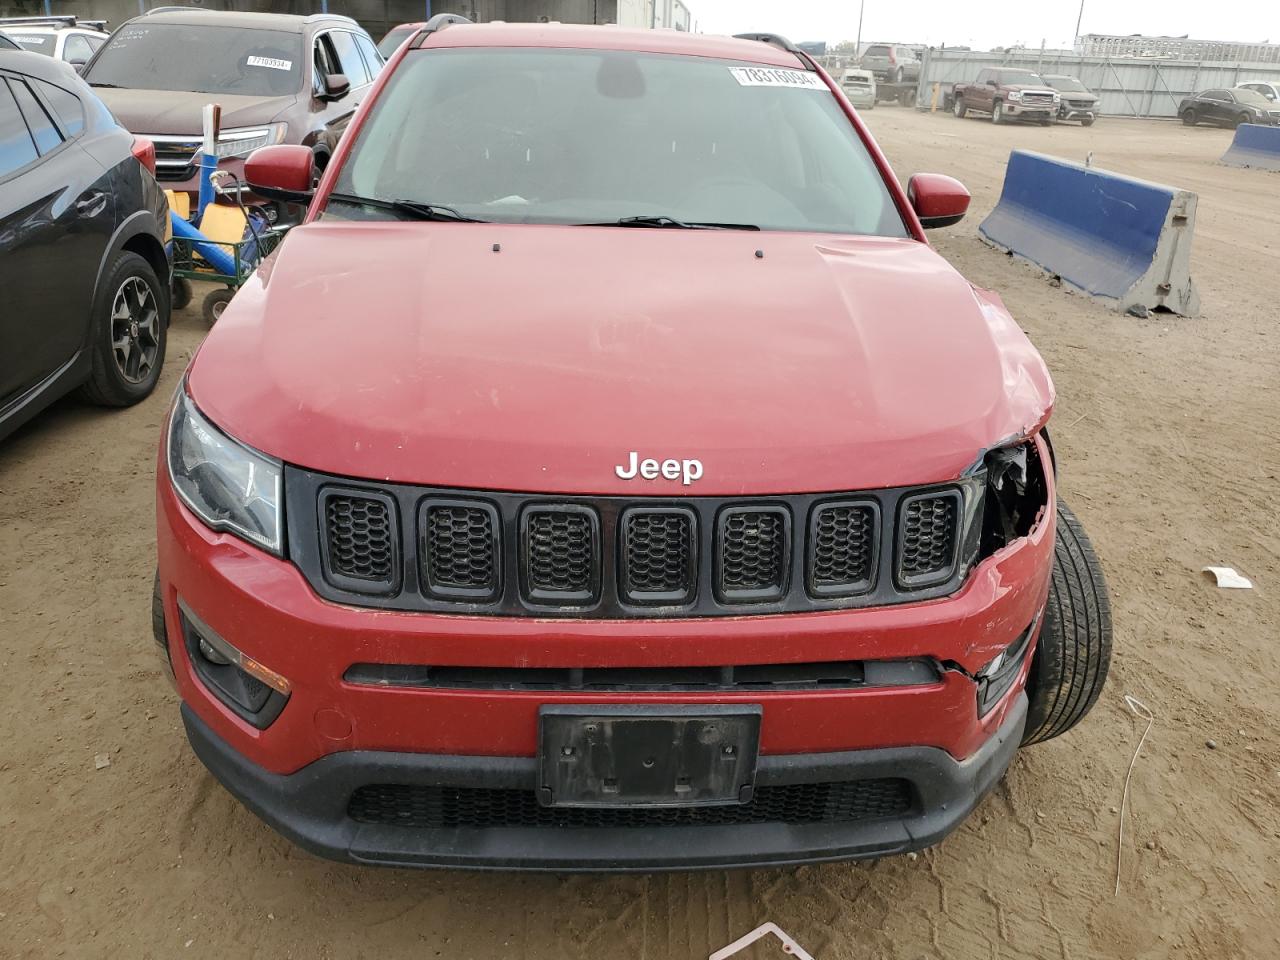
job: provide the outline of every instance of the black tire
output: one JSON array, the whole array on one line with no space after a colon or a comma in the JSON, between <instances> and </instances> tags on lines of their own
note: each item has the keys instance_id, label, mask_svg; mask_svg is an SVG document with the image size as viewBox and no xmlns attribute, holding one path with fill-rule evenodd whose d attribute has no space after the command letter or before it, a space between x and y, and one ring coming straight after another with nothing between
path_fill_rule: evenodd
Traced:
<instances>
[{"instance_id":1,"label":"black tire","mask_svg":"<svg viewBox=\"0 0 1280 960\"><path fill-rule=\"evenodd\" d=\"M1003 105L1001 101L994 101L992 113L992 120L993 124L1000 124L1004 123L1003 109Z\"/></svg>"},{"instance_id":2,"label":"black tire","mask_svg":"<svg viewBox=\"0 0 1280 960\"><path fill-rule=\"evenodd\" d=\"M202 313L206 324L212 327L220 317L227 304L231 302L235 291L229 288L217 288L205 296L202 306Z\"/></svg>"},{"instance_id":3,"label":"black tire","mask_svg":"<svg viewBox=\"0 0 1280 960\"><path fill-rule=\"evenodd\" d=\"M1078 724L1095 704L1107 678L1112 648L1112 613L1102 568L1083 526L1063 501L1058 500L1054 567L1043 627L1030 669L1027 684L1029 708L1022 744L1027 745L1058 737Z\"/></svg>"},{"instance_id":4,"label":"black tire","mask_svg":"<svg viewBox=\"0 0 1280 960\"><path fill-rule=\"evenodd\" d=\"M1094 118L1086 118L1081 121L1081 125L1084 127L1090 127L1094 124L1095 120Z\"/></svg>"},{"instance_id":5,"label":"black tire","mask_svg":"<svg viewBox=\"0 0 1280 960\"><path fill-rule=\"evenodd\" d=\"M157 569L154 578L151 611L154 641L161 647L167 647L167 634L162 597L159 578Z\"/></svg>"},{"instance_id":6,"label":"black tire","mask_svg":"<svg viewBox=\"0 0 1280 960\"><path fill-rule=\"evenodd\" d=\"M186 279L178 278L173 281L171 297L171 310L178 310L185 309L191 302L193 298L193 288L191 282Z\"/></svg>"},{"instance_id":7,"label":"black tire","mask_svg":"<svg viewBox=\"0 0 1280 960\"><path fill-rule=\"evenodd\" d=\"M1237 128L1243 124L1250 123L1251 117L1246 114L1241 114L1236 116L1231 124L1233 128Z\"/></svg>"},{"instance_id":8,"label":"black tire","mask_svg":"<svg viewBox=\"0 0 1280 960\"><path fill-rule=\"evenodd\" d=\"M902 106L910 108L915 106L917 93L916 88L909 88L900 93L899 101Z\"/></svg>"},{"instance_id":9,"label":"black tire","mask_svg":"<svg viewBox=\"0 0 1280 960\"><path fill-rule=\"evenodd\" d=\"M1193 126L1197 125L1198 121L1198 115L1194 109L1187 109L1181 114L1181 118L1184 125Z\"/></svg>"},{"instance_id":10,"label":"black tire","mask_svg":"<svg viewBox=\"0 0 1280 960\"><path fill-rule=\"evenodd\" d=\"M957 118L964 119L967 114L967 108L962 97L956 95L953 99L953 115Z\"/></svg>"},{"instance_id":11,"label":"black tire","mask_svg":"<svg viewBox=\"0 0 1280 960\"><path fill-rule=\"evenodd\" d=\"M103 406L120 407L133 405L149 396L158 381L164 360L169 320L169 298L151 265L140 255L127 251L119 254L107 272L93 309L91 335L91 373L79 392L89 402Z\"/></svg>"}]
</instances>

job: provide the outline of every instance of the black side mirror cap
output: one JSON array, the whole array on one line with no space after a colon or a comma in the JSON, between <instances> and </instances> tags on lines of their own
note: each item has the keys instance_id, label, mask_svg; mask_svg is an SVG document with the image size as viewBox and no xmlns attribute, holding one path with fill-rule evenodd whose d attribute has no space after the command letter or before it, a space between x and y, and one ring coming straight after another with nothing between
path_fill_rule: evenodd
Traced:
<instances>
[{"instance_id":1,"label":"black side mirror cap","mask_svg":"<svg viewBox=\"0 0 1280 960\"><path fill-rule=\"evenodd\" d=\"M345 74L337 73L324 76L324 92L320 98L333 101L339 100L346 96L350 89L350 82Z\"/></svg>"}]
</instances>

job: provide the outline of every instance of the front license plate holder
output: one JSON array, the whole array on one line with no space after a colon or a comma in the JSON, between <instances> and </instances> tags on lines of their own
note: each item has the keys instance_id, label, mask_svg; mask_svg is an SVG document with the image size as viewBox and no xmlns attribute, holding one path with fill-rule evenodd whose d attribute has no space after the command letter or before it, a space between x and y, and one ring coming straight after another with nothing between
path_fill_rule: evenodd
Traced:
<instances>
[{"instance_id":1,"label":"front license plate holder","mask_svg":"<svg viewBox=\"0 0 1280 960\"><path fill-rule=\"evenodd\" d=\"M649 808L733 805L751 802L754 786L762 710L759 705L653 706L575 706L548 705L540 708L539 801L543 806L589 808Z\"/></svg>"}]
</instances>

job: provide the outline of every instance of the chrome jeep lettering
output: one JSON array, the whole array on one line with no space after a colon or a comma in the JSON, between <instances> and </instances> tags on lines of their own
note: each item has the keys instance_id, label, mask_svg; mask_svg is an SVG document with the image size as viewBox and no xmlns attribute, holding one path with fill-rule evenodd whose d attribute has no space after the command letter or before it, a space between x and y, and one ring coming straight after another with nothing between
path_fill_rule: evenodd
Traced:
<instances>
[{"instance_id":1,"label":"chrome jeep lettering","mask_svg":"<svg viewBox=\"0 0 1280 960\"><path fill-rule=\"evenodd\" d=\"M615 474L621 479L630 480L639 476L647 481L662 478L673 481L678 480L684 485L689 485L702 477L704 472L703 464L697 459L665 459L661 461L651 458L641 460L637 451L630 451L627 456L627 463L615 465Z\"/></svg>"}]
</instances>

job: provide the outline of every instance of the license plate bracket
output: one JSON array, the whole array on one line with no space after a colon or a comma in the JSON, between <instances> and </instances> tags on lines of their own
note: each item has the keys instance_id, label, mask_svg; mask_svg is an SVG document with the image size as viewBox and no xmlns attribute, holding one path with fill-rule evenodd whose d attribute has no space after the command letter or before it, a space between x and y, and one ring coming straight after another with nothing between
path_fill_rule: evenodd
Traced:
<instances>
[{"instance_id":1,"label":"license plate bracket","mask_svg":"<svg viewBox=\"0 0 1280 960\"><path fill-rule=\"evenodd\" d=\"M647 808L733 805L751 802L754 786L762 708L758 705L653 706L549 705L540 709L539 800L543 806L591 808Z\"/></svg>"}]
</instances>

